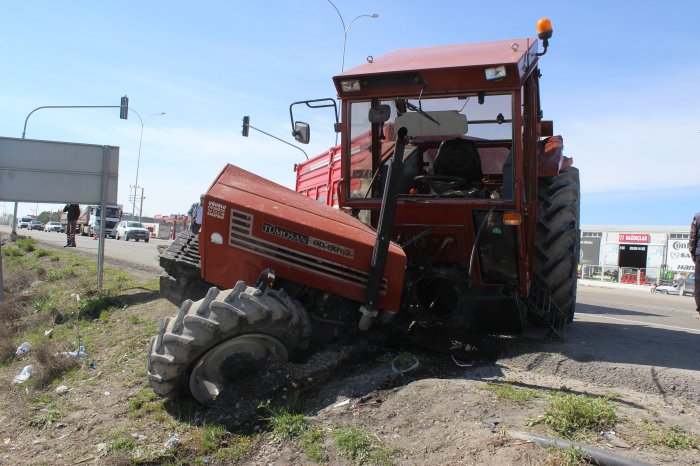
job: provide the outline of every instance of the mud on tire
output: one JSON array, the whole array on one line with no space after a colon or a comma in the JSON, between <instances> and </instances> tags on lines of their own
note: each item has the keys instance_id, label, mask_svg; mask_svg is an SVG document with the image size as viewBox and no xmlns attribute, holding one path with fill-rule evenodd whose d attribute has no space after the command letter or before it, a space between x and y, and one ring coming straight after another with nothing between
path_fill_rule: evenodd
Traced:
<instances>
[{"instance_id":1,"label":"mud on tire","mask_svg":"<svg viewBox=\"0 0 700 466\"><path fill-rule=\"evenodd\" d=\"M311 328L307 314L299 303L288 296L285 291L267 288L263 291L239 281L233 289L221 291L212 287L205 297L197 302L184 301L176 317L163 319L158 335L151 338L148 353L147 376L155 393L165 398L174 398L188 393L189 376L192 366L210 349L222 342L235 337L251 334L263 334L271 337L284 344L291 359L305 350L308 345Z\"/></svg>"},{"instance_id":2,"label":"mud on tire","mask_svg":"<svg viewBox=\"0 0 700 466\"><path fill-rule=\"evenodd\" d=\"M537 229L535 245L534 275L539 284L547 289L551 295L552 307L548 315L541 316L546 322L555 327L560 327L574 319L576 296L577 270L579 258L580 226L580 193L579 170L573 167L566 167L557 177L539 179L538 196Z\"/></svg>"}]
</instances>

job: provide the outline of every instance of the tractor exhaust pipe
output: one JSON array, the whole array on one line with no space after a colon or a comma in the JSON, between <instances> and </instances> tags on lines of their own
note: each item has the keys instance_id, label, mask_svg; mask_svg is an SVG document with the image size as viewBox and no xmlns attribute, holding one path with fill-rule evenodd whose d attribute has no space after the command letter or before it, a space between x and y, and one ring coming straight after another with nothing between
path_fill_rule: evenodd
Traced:
<instances>
[{"instance_id":1,"label":"tractor exhaust pipe","mask_svg":"<svg viewBox=\"0 0 700 466\"><path fill-rule=\"evenodd\" d=\"M364 304L359 309L362 314L359 325L361 332L369 329L378 313L376 306L384 273L391 233L393 227L398 200L398 193L403 170L403 157L407 132L406 127L401 127L398 131L398 135L394 153L388 165L387 178L383 194L376 238L372 256Z\"/></svg>"}]
</instances>

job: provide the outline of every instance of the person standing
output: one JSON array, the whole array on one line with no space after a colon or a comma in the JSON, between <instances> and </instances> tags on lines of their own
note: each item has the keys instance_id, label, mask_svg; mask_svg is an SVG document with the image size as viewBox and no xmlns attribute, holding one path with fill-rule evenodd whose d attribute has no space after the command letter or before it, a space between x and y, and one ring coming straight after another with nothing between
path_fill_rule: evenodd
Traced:
<instances>
[{"instance_id":1,"label":"person standing","mask_svg":"<svg viewBox=\"0 0 700 466\"><path fill-rule=\"evenodd\" d=\"M695 265L695 276L694 280L695 288L694 297L696 305L696 309L697 313L696 318L700 318L700 293L697 291L700 284L700 278L698 272L700 272L700 245L698 239L700 224L700 211L693 216L690 228L690 236L688 245L690 254Z\"/></svg>"},{"instance_id":2,"label":"person standing","mask_svg":"<svg viewBox=\"0 0 700 466\"><path fill-rule=\"evenodd\" d=\"M197 235L201 226L203 214L203 208L204 194L202 194L198 203L193 203L188 213L190 220L190 230L193 235Z\"/></svg>"},{"instance_id":3,"label":"person standing","mask_svg":"<svg viewBox=\"0 0 700 466\"><path fill-rule=\"evenodd\" d=\"M78 204L66 204L62 211L67 213L66 233L67 237L67 244L63 247L76 247L75 235L76 231L76 226L78 218L80 214L80 208Z\"/></svg>"}]
</instances>

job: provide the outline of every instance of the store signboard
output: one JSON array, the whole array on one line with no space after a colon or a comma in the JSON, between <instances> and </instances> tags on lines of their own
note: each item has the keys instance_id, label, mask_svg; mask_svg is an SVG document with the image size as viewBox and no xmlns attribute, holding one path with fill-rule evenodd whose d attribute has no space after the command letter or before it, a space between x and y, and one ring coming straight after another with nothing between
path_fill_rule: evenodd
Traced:
<instances>
[{"instance_id":1,"label":"store signboard","mask_svg":"<svg viewBox=\"0 0 700 466\"><path fill-rule=\"evenodd\" d=\"M668 270L683 272L692 272L695 268L693 261L688 248L688 239L676 240L668 240L666 262Z\"/></svg>"},{"instance_id":2,"label":"store signboard","mask_svg":"<svg viewBox=\"0 0 700 466\"><path fill-rule=\"evenodd\" d=\"M580 243L580 264L585 265L599 265L601 238L599 237L582 237Z\"/></svg>"},{"instance_id":3,"label":"store signboard","mask_svg":"<svg viewBox=\"0 0 700 466\"><path fill-rule=\"evenodd\" d=\"M619 233L619 243L650 243L650 235L641 233Z\"/></svg>"}]
</instances>

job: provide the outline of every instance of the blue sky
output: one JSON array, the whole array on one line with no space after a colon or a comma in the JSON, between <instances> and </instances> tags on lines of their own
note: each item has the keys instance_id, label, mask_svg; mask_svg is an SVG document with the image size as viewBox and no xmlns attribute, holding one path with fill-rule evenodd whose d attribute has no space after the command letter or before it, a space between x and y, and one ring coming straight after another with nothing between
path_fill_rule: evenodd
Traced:
<instances>
[{"instance_id":1,"label":"blue sky","mask_svg":"<svg viewBox=\"0 0 700 466\"><path fill-rule=\"evenodd\" d=\"M344 32L337 14L327 0L209 1L14 1L0 0L0 83L0 136L21 137L25 117L34 108L46 105L118 105L120 96L128 94L131 106L145 119L138 184L145 188L144 215L184 213L228 161L292 188L294 180L293 165L304 157L300 152L254 131L247 139L240 135L242 115L250 115L252 125L290 141L289 104L294 101L336 96L330 78L340 71ZM553 21L554 33L548 53L542 60L542 104L546 119L554 119L555 133L564 135L565 150L582 172L582 224L685 225L700 208L698 186L700 135L700 27L700 1L499 2L497 8L488 2L393 0L334 0L347 24L358 15L378 13L378 19L361 18L354 22L347 35L346 69L394 49L535 36L535 22L544 15ZM119 202L128 210L130 187L135 181L140 129L138 118L118 119L118 109L54 109L36 112L28 122L27 138L120 146ZM312 124L312 145L303 148L312 156L334 145L330 113L318 111L298 116ZM22 203L19 214L31 213L36 205ZM53 207L40 204L39 211Z\"/></svg>"}]
</instances>

